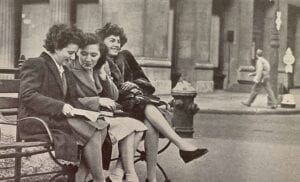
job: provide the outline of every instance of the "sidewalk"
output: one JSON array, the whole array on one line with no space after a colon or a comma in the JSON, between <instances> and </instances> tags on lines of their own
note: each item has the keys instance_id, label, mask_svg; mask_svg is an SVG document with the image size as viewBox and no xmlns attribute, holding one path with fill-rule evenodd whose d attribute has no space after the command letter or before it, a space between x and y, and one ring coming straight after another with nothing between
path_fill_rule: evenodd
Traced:
<instances>
[{"instance_id":1,"label":"sidewalk","mask_svg":"<svg viewBox=\"0 0 300 182\"><path fill-rule=\"evenodd\" d=\"M195 99L195 104L196 102L200 109L199 113L205 113L228 114L300 114L300 89L294 89L296 90L291 90L291 94L294 96L296 104L296 108L290 109L292 108L281 108L280 106L276 109L270 109L267 105L267 94L262 94L258 95L251 107L247 107L241 104L242 101L246 101L249 96L249 93L245 93L229 92L221 90L216 91L212 93L199 93ZM162 100L168 101L173 98L170 96L160 96Z\"/></svg>"}]
</instances>

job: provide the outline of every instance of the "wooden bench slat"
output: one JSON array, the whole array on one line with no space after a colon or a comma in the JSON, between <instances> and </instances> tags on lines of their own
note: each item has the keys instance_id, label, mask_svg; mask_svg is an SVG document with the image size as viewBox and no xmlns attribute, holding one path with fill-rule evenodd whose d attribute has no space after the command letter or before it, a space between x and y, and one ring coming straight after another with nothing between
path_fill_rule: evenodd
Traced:
<instances>
[{"instance_id":1,"label":"wooden bench slat","mask_svg":"<svg viewBox=\"0 0 300 182\"><path fill-rule=\"evenodd\" d=\"M18 74L20 70L19 68L0 68L0 73L3 74Z\"/></svg>"},{"instance_id":2,"label":"wooden bench slat","mask_svg":"<svg viewBox=\"0 0 300 182\"><path fill-rule=\"evenodd\" d=\"M20 84L20 80L18 79L14 79L10 80L0 79L0 93L18 93L19 91Z\"/></svg>"},{"instance_id":3,"label":"wooden bench slat","mask_svg":"<svg viewBox=\"0 0 300 182\"><path fill-rule=\"evenodd\" d=\"M47 148L42 148L44 149L40 149L32 151L16 152L7 153L3 154L0 155L0 159L11 158L27 157L33 156L33 155L45 153L49 152L49 149Z\"/></svg>"},{"instance_id":4,"label":"wooden bench slat","mask_svg":"<svg viewBox=\"0 0 300 182\"><path fill-rule=\"evenodd\" d=\"M49 146L52 144L49 142L12 142L10 143L0 143L0 149L3 150L11 149L20 148L36 147L41 146Z\"/></svg>"},{"instance_id":5,"label":"wooden bench slat","mask_svg":"<svg viewBox=\"0 0 300 182\"><path fill-rule=\"evenodd\" d=\"M0 97L0 109L16 108L18 108L19 103L19 99L14 97Z\"/></svg>"},{"instance_id":6,"label":"wooden bench slat","mask_svg":"<svg viewBox=\"0 0 300 182\"><path fill-rule=\"evenodd\" d=\"M16 126L17 124L17 122L11 121L13 122L9 122L1 121L0 119L0 124L9 125L11 125Z\"/></svg>"},{"instance_id":7,"label":"wooden bench slat","mask_svg":"<svg viewBox=\"0 0 300 182\"><path fill-rule=\"evenodd\" d=\"M0 112L3 116L8 116L17 115L18 113L18 109L17 108L13 108L11 109L1 109Z\"/></svg>"}]
</instances>

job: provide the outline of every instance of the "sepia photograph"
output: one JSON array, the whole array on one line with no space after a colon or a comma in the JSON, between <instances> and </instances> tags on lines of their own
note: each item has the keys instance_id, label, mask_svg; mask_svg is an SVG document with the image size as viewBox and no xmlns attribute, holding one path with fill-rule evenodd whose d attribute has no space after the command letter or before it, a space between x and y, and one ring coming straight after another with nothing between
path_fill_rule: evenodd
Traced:
<instances>
[{"instance_id":1,"label":"sepia photograph","mask_svg":"<svg viewBox=\"0 0 300 182\"><path fill-rule=\"evenodd\" d=\"M300 0L0 0L0 181L7 182L300 182Z\"/></svg>"}]
</instances>

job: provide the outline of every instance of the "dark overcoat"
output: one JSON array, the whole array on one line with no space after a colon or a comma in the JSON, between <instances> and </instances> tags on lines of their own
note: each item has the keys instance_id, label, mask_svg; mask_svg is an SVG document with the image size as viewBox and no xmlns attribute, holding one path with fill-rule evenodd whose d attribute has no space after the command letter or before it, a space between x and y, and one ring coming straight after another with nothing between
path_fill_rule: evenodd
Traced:
<instances>
[{"instance_id":1,"label":"dark overcoat","mask_svg":"<svg viewBox=\"0 0 300 182\"><path fill-rule=\"evenodd\" d=\"M125 50L122 50L113 60L107 59L110 68L111 74L115 83L118 86L119 90L122 84L123 83L127 81L132 82L136 84L140 87L143 92L144 95L150 95L154 93L155 92L155 88L154 87L149 80L142 69L139 65L134 57L129 51ZM144 112L145 106L148 103L143 103L135 104L135 106L134 107L130 107L130 110L128 110L128 106L131 105L132 100L123 99L127 96L125 95L120 94L119 98L119 102L123 105L125 111L130 113L131 115L130 116L135 118L139 120L144 120L145 118Z\"/></svg>"},{"instance_id":2,"label":"dark overcoat","mask_svg":"<svg viewBox=\"0 0 300 182\"><path fill-rule=\"evenodd\" d=\"M21 68L20 77L20 104L18 117L22 118L31 116L43 119L48 125L54 137L54 147L56 158L76 162L80 160L79 156L78 139L76 139L74 132L69 124L72 120L80 122L86 122L91 126L95 125L95 123L79 117L68 118L62 114L62 109L65 103L67 103L77 108L88 109L78 101L79 96L77 92L75 80L71 72L66 68L64 69L67 83L67 93L63 95L62 81L60 77L59 72L54 62L48 54L43 52L40 57L28 59ZM29 121L25 122L20 122L18 125L21 139L32 141L47 141L49 140L47 135L45 129L35 122ZM97 121L98 125L97 126L99 129L99 122L102 129L106 128L109 125L104 121Z\"/></svg>"}]
</instances>

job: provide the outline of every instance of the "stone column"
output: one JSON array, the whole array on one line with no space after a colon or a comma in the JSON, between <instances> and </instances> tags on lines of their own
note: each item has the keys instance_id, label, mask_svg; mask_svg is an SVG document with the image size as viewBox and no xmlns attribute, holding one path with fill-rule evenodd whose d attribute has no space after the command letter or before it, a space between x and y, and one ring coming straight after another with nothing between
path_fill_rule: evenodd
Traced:
<instances>
[{"instance_id":1,"label":"stone column","mask_svg":"<svg viewBox=\"0 0 300 182\"><path fill-rule=\"evenodd\" d=\"M103 12L104 4L103 0L98 0L99 8L98 12L99 14L98 13L99 24L99 28L104 26L105 21L104 23L103 20Z\"/></svg>"},{"instance_id":2,"label":"stone column","mask_svg":"<svg viewBox=\"0 0 300 182\"><path fill-rule=\"evenodd\" d=\"M71 20L71 0L50 0L49 4L51 9L51 25L55 24L60 23L70 24Z\"/></svg>"},{"instance_id":3,"label":"stone column","mask_svg":"<svg viewBox=\"0 0 300 182\"><path fill-rule=\"evenodd\" d=\"M195 6L196 4L196 17L195 21L196 27L196 39L194 40L196 45L195 44L197 51L195 51L195 52L197 56L197 60L195 60L199 63L207 63L211 60L209 60L210 42L211 25L212 11L212 4L213 4L212 0L197 0Z\"/></svg>"},{"instance_id":4,"label":"stone column","mask_svg":"<svg viewBox=\"0 0 300 182\"><path fill-rule=\"evenodd\" d=\"M0 24L1 22L0 31L0 67L10 67L10 68L14 67L15 57L15 47L14 43L15 35L15 1L11 0L1 0L0 3Z\"/></svg>"},{"instance_id":5,"label":"stone column","mask_svg":"<svg viewBox=\"0 0 300 182\"><path fill-rule=\"evenodd\" d=\"M300 86L300 12L297 17L296 29L295 42L295 50L294 54L296 59L294 65L294 70L293 68L294 74L293 79L294 86Z\"/></svg>"},{"instance_id":6,"label":"stone column","mask_svg":"<svg viewBox=\"0 0 300 182\"><path fill-rule=\"evenodd\" d=\"M195 71L194 67L195 63L195 57L198 53L195 53L196 41L195 42L196 34L196 25L195 21L196 9L196 2L193 0L182 0L178 1L173 1L171 5L174 10L174 38L173 44L172 77L172 83L180 73L181 74L181 78L192 83L195 86Z\"/></svg>"}]
</instances>

